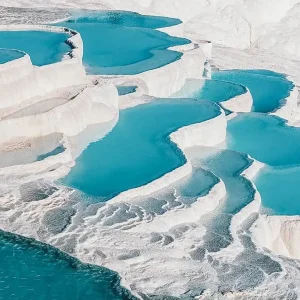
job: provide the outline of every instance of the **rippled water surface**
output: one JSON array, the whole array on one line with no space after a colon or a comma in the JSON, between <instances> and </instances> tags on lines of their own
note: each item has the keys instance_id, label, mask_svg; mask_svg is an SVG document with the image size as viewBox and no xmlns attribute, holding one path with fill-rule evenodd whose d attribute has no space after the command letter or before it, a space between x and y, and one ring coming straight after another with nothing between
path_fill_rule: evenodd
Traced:
<instances>
[{"instance_id":1,"label":"rippled water surface","mask_svg":"<svg viewBox=\"0 0 300 300\"><path fill-rule=\"evenodd\" d=\"M120 288L119 283L119 278L116 273L103 268L83 264L67 255L49 246L8 233L0 232L0 255L1 259L0 268L0 300L7 300L77 300L88 299L95 300L130 299L130 295L127 291Z\"/></svg>"}]
</instances>

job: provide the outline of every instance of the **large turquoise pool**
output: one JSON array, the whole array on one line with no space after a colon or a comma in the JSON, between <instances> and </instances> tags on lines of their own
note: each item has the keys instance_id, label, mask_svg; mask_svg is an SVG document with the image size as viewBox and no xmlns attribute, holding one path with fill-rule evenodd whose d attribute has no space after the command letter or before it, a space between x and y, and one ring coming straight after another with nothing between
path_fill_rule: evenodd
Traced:
<instances>
[{"instance_id":1,"label":"large turquoise pool","mask_svg":"<svg viewBox=\"0 0 300 300\"><path fill-rule=\"evenodd\" d=\"M53 63L57 62L62 60L63 56L71 50L70 46L69 46L64 42L69 38L69 34L41 31L0 31L0 48L16 49L21 50L29 54L33 64L39 66L47 65Z\"/></svg>"},{"instance_id":2,"label":"large turquoise pool","mask_svg":"<svg viewBox=\"0 0 300 300\"><path fill-rule=\"evenodd\" d=\"M253 106L252 110L255 112L267 113L273 111L282 105L282 101L287 97L294 86L291 82L286 79L284 75L270 71L266 70L229 70L227 71L223 71L213 72L212 79L228 81L246 86L250 91L252 95L253 99Z\"/></svg>"},{"instance_id":3,"label":"large turquoise pool","mask_svg":"<svg viewBox=\"0 0 300 300\"><path fill-rule=\"evenodd\" d=\"M76 164L66 178L63 179L63 183L91 195L98 196L103 200L107 200L123 191L144 185L156 179L182 165L186 162L185 155L169 140L169 135L181 127L213 118L220 114L220 108L212 102L189 99L172 99L168 100L160 100L121 111L119 120L115 128L101 140L91 144L76 161Z\"/></svg>"},{"instance_id":4,"label":"large turquoise pool","mask_svg":"<svg viewBox=\"0 0 300 300\"><path fill-rule=\"evenodd\" d=\"M56 25L69 27L76 30L81 34L84 44L84 63L89 74L107 74L111 75L122 74L136 74L163 66L180 59L182 53L166 49L169 47L190 43L187 39L170 36L162 32L152 29L154 28L178 24L179 20L157 17L145 16L131 13L109 12L97 14L95 13L84 17L74 18Z\"/></svg>"},{"instance_id":5,"label":"large turquoise pool","mask_svg":"<svg viewBox=\"0 0 300 300\"><path fill-rule=\"evenodd\" d=\"M107 269L84 264L57 250L47 245L42 244L30 239L26 239L12 234L0 231L0 254L1 258L0 269L0 299L7 300L83 300L81 299L90 300L134 299L127 291L120 287L120 280L117 274Z\"/></svg>"}]
</instances>

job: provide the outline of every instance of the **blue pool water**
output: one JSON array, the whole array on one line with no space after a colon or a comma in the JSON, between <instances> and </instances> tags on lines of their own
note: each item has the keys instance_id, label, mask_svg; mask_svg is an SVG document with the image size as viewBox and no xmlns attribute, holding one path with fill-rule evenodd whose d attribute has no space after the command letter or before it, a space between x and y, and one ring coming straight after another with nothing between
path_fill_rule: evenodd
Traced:
<instances>
[{"instance_id":1,"label":"blue pool water","mask_svg":"<svg viewBox=\"0 0 300 300\"><path fill-rule=\"evenodd\" d=\"M142 15L137 13L125 11L104 11L100 12L89 13L88 15L81 15L80 17L68 20L67 23L87 23L112 24L120 26L129 27L136 27L156 29L166 27L168 27L180 24L181 22L179 19L163 17L161 16L154 16Z\"/></svg>"},{"instance_id":2,"label":"blue pool water","mask_svg":"<svg viewBox=\"0 0 300 300\"><path fill-rule=\"evenodd\" d=\"M197 80L192 79L187 80L183 88L179 91L174 94L174 96L179 97L191 98L195 98L199 100L207 100L212 101L216 103L220 103L221 102L226 101L232 98L243 94L247 92L246 88L242 85L236 84L229 82L217 80Z\"/></svg>"},{"instance_id":3,"label":"blue pool water","mask_svg":"<svg viewBox=\"0 0 300 300\"><path fill-rule=\"evenodd\" d=\"M67 255L49 246L8 233L0 231L0 254L1 258L0 269L0 300L76 300L89 299L93 300L97 299L101 300L122 299L134 299L128 292L120 287L119 280L117 274L104 268L83 264Z\"/></svg>"},{"instance_id":4,"label":"blue pool water","mask_svg":"<svg viewBox=\"0 0 300 300\"><path fill-rule=\"evenodd\" d=\"M137 88L137 86L116 86L116 87L118 91L119 96L121 96L129 94L136 92Z\"/></svg>"},{"instance_id":5,"label":"blue pool water","mask_svg":"<svg viewBox=\"0 0 300 300\"><path fill-rule=\"evenodd\" d=\"M237 84L233 84L229 82L220 81L216 80L205 80L205 83L201 90L200 90L193 95L198 99L207 100L209 100L218 103L225 101L226 101L232 98L243 94L246 93L246 89L242 86Z\"/></svg>"},{"instance_id":6,"label":"blue pool water","mask_svg":"<svg viewBox=\"0 0 300 300\"><path fill-rule=\"evenodd\" d=\"M262 170L259 174L255 181L256 186L261 195L262 199L262 203L265 208L270 209L269 214L284 215L300 215L300 191L299 187L300 173L300 169L299 165L294 167L287 168L279 167L267 167Z\"/></svg>"},{"instance_id":7,"label":"blue pool water","mask_svg":"<svg viewBox=\"0 0 300 300\"><path fill-rule=\"evenodd\" d=\"M7 49L0 49L0 64L2 64L16 59L20 58L24 56L24 53L23 53L19 51Z\"/></svg>"},{"instance_id":8,"label":"blue pool water","mask_svg":"<svg viewBox=\"0 0 300 300\"><path fill-rule=\"evenodd\" d=\"M186 160L183 154L169 139L169 134L181 127L206 120L214 117L220 114L220 110L218 106L211 102L204 101L200 102L192 99L173 99L171 100L159 100L132 108L121 111L119 121L114 129L106 136L101 140L90 145L76 161L76 164L66 178L63 179L63 183L91 195L98 196L104 201L126 190L141 186L154 180L184 164Z\"/></svg>"},{"instance_id":9,"label":"blue pool water","mask_svg":"<svg viewBox=\"0 0 300 300\"><path fill-rule=\"evenodd\" d=\"M21 50L28 53L31 58L33 64L39 66L46 65L60 61L64 57L62 56L67 53L72 49L65 42L69 37L69 35L64 33L59 33L39 31L0 31L0 48L16 49Z\"/></svg>"},{"instance_id":10,"label":"blue pool water","mask_svg":"<svg viewBox=\"0 0 300 300\"><path fill-rule=\"evenodd\" d=\"M182 55L180 52L167 50L168 47L190 43L187 39L172 37L166 34L153 29L153 22L160 26L165 22L166 18L162 18L162 23L157 16L155 23L151 17L139 15L139 17L132 18L132 14L126 14L121 18L122 22L119 24L114 17L109 17L110 13L107 17L101 13L98 17L94 15L70 20L56 25L70 27L76 30L81 34L85 46L83 60L88 72L92 74L106 74L110 75L131 74L136 74L163 66L180 59Z\"/></svg>"},{"instance_id":11,"label":"blue pool water","mask_svg":"<svg viewBox=\"0 0 300 300\"><path fill-rule=\"evenodd\" d=\"M231 70L227 71L212 72L212 79L228 81L235 83L241 84L247 87L250 91L252 95L253 99L253 106L252 111L257 112L267 113L273 111L281 105L283 99L287 97L294 86L293 86L292 82L288 81L282 74L275 73L271 71L265 70Z\"/></svg>"},{"instance_id":12,"label":"blue pool water","mask_svg":"<svg viewBox=\"0 0 300 300\"><path fill-rule=\"evenodd\" d=\"M287 166L300 164L300 128L298 128L287 126L284 120L277 117L254 113L248 114L241 114L229 122L227 130L228 134L227 141L228 148L249 154L256 159L272 166Z\"/></svg>"}]
</instances>

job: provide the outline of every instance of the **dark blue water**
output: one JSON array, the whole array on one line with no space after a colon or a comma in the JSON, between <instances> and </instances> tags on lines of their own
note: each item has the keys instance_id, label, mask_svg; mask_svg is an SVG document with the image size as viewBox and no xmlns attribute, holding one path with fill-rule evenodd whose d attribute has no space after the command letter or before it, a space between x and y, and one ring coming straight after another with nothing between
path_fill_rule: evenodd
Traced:
<instances>
[{"instance_id":1,"label":"dark blue water","mask_svg":"<svg viewBox=\"0 0 300 300\"><path fill-rule=\"evenodd\" d=\"M72 19L56 25L69 27L76 30L81 34L84 44L84 55L83 60L88 72L92 74L136 74L163 66L180 59L182 55L180 52L167 50L168 47L190 43L187 39L173 37L153 29L162 26L168 26L179 23L178 20L164 18L139 15L130 13L110 12L108 13L101 13Z\"/></svg>"},{"instance_id":2,"label":"dark blue water","mask_svg":"<svg viewBox=\"0 0 300 300\"><path fill-rule=\"evenodd\" d=\"M0 64L2 64L16 59L20 58L24 56L24 53L23 53L19 51L7 49L0 49Z\"/></svg>"},{"instance_id":3,"label":"dark blue water","mask_svg":"<svg viewBox=\"0 0 300 300\"><path fill-rule=\"evenodd\" d=\"M120 287L119 278L117 274L107 269L84 264L73 258L47 245L42 244L35 241L0 231L0 300L7 300L92 300L133 299L129 292Z\"/></svg>"},{"instance_id":4,"label":"dark blue water","mask_svg":"<svg viewBox=\"0 0 300 300\"><path fill-rule=\"evenodd\" d=\"M39 66L47 65L53 63L60 61L64 57L62 56L67 53L72 49L65 42L69 37L69 35L64 33L59 33L40 31L0 31L0 48L16 49L21 50L29 54L33 64Z\"/></svg>"},{"instance_id":5,"label":"dark blue water","mask_svg":"<svg viewBox=\"0 0 300 300\"><path fill-rule=\"evenodd\" d=\"M255 112L259 112L266 113L271 112L281 106L283 99L285 99L293 88L293 84L289 81L281 74L266 70L230 70L226 71L213 72L212 79L221 80L227 81L244 85L249 89L252 95L253 99L253 106L252 110Z\"/></svg>"},{"instance_id":6,"label":"dark blue water","mask_svg":"<svg viewBox=\"0 0 300 300\"><path fill-rule=\"evenodd\" d=\"M185 155L169 140L169 135L174 131L184 126L200 122L215 117L221 113L218 106L211 102L188 99L173 99L171 100L160 100L121 111L119 120L115 128L101 140L91 144L76 161L76 164L66 178L64 178L63 183L91 195L98 196L104 201L124 191L144 185L156 179L182 165L186 162Z\"/></svg>"},{"instance_id":7,"label":"dark blue water","mask_svg":"<svg viewBox=\"0 0 300 300\"><path fill-rule=\"evenodd\" d=\"M242 114L228 123L228 147L234 149L248 153L257 160L268 164L258 175L255 181L256 186L262 198L263 207L267 208L269 214L284 215L296 215L300 214L300 194L298 184L300 180L300 171L299 167L300 163L300 128L288 126L284 120L277 117L253 113L251 114Z\"/></svg>"}]
</instances>

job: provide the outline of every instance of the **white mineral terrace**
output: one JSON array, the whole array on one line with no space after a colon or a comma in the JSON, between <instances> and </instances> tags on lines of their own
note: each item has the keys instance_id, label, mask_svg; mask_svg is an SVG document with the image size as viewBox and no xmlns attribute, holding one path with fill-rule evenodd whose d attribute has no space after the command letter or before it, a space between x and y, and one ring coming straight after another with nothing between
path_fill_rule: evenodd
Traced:
<instances>
[{"instance_id":1,"label":"white mineral terrace","mask_svg":"<svg viewBox=\"0 0 300 300\"><path fill-rule=\"evenodd\" d=\"M129 0L77 1L39 0L0 0L0 4L21 7L48 7L103 9L121 9L180 18L183 24L160 30L191 39L192 44L176 48L184 53L181 59L161 68L130 76L92 76L86 74L82 61L84 46L79 33L69 29L45 25L1 25L0 30L34 30L64 32L71 34L68 42L73 49L60 62L41 67L33 66L27 54L20 58L0 65L0 154L7 158L7 165L0 166L0 229L40 240L69 253L82 261L107 267L118 272L122 278L122 284L140 298L145 294L181 297L192 291L194 299L256 299L268 289L270 297L277 298L293 279L291 275L299 272L292 264L276 255L300 259L298 237L300 233L300 216L291 217L262 215L260 211L261 205L258 190L254 193L252 201L230 220L230 232L233 240L230 246L211 256L213 261L200 260L200 250L207 230L201 219L209 213L218 214L226 196L226 187L221 178L211 189L206 196L200 197L190 205L183 203L177 194L176 185L189 176L194 168L187 150L194 146L221 147L226 138L227 121L237 114L226 117L223 111L216 117L204 122L181 128L169 137L186 155L187 161L185 165L144 186L124 192L106 203L100 203L87 207L78 200L82 195L77 191L59 185L56 181L68 173L80 154L96 137L85 134L91 126L98 126L97 140L106 135L118 121L120 110L152 101L159 97L169 97L183 88L186 82L192 79L202 80L207 62L223 69L248 68L264 68L288 74L293 80L295 87L277 110L272 113L287 119L291 125L300 126L300 116L297 87L300 83L299 40L295 38L298 31L300 4L297 0L263 1L245 1L244 5L237 0L225 1ZM212 264L222 257L226 262L238 264L236 260L245 250L243 238L248 237L261 255L267 249L271 251L270 257L284 266L284 275L268 279L260 286L244 292L230 292L221 296L218 292L218 269ZM222 102L222 106L235 112L250 112L253 98L246 88L244 94ZM36 183L36 189L52 184L58 189L44 201L26 201L26 185ZM64 148L63 152L39 161L31 161L36 153L28 154L29 150L38 152L40 143L45 140L47 147L59 142ZM71 221L63 219L57 221L64 230L59 230L48 222L50 216L62 209L67 211L71 208L76 208L76 214L71 216ZM264 165L254 159L252 164L240 176L251 182ZM137 85L136 92L123 96L118 96L116 85ZM144 203L150 198L165 212L159 215ZM166 191L171 192L172 196L163 206L157 198ZM211 284L211 289L203 294L199 284ZM22 164L24 153L28 156L28 163ZM198 259L191 259L191 252L196 255Z\"/></svg>"}]
</instances>

